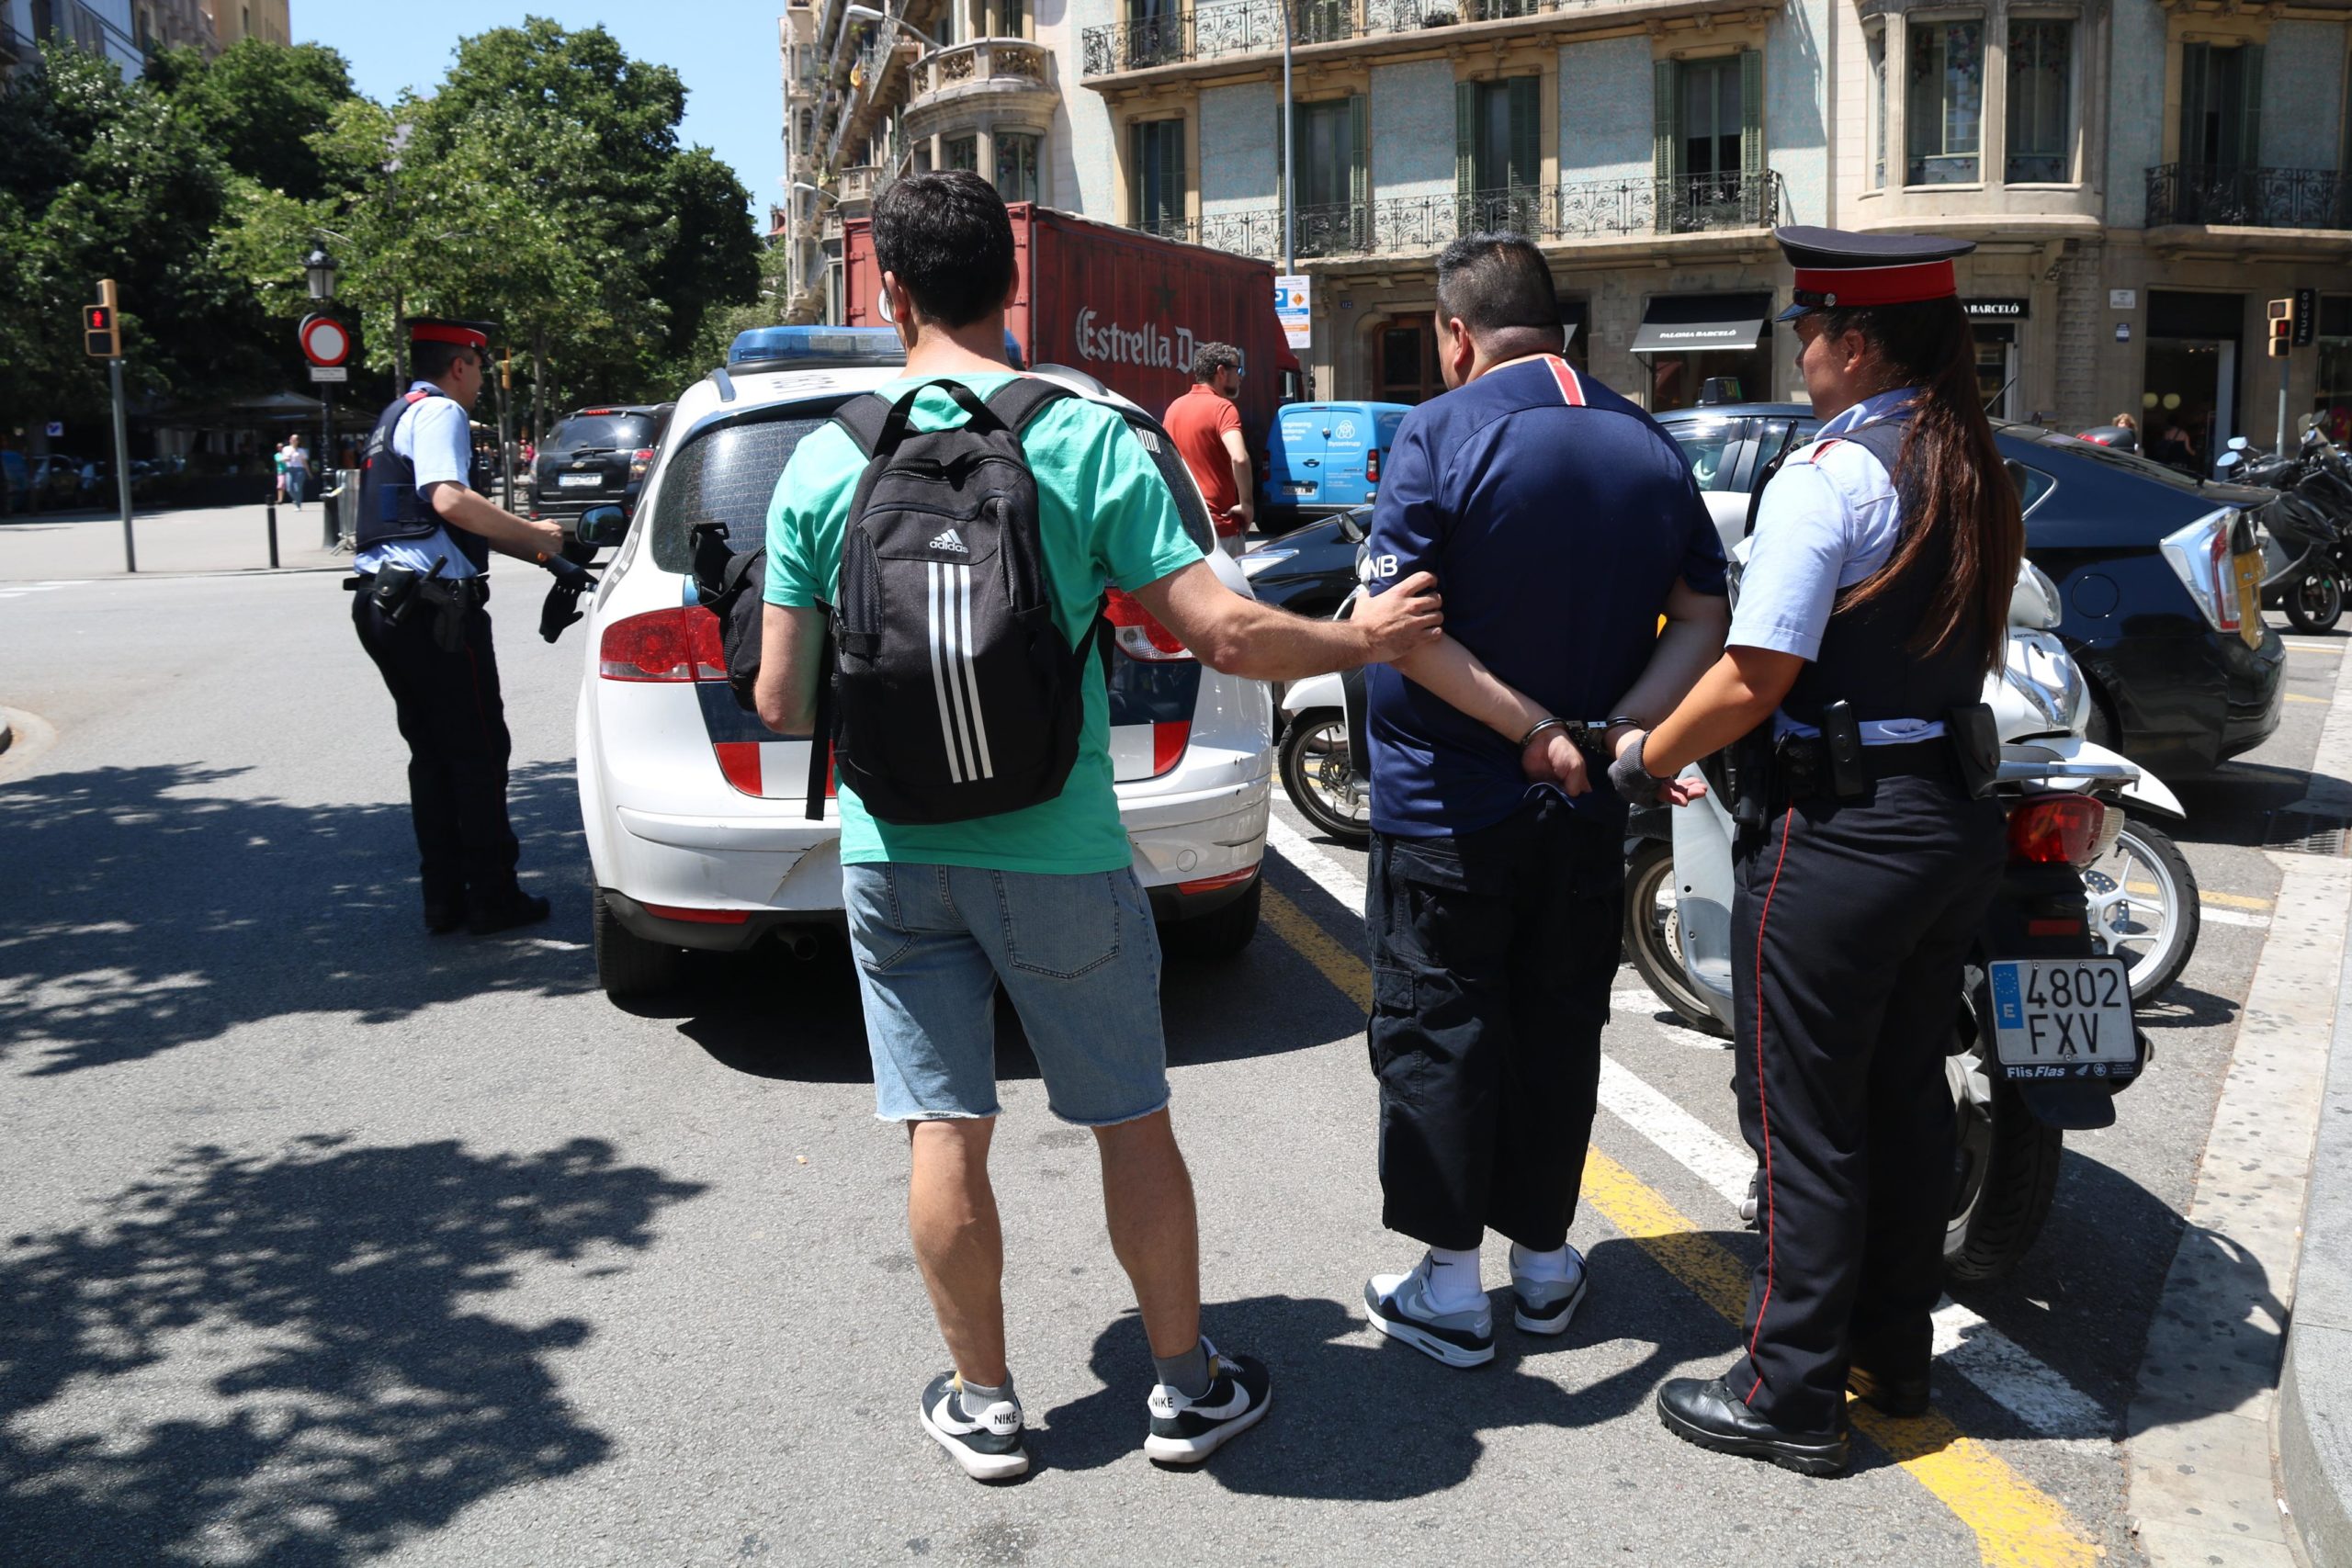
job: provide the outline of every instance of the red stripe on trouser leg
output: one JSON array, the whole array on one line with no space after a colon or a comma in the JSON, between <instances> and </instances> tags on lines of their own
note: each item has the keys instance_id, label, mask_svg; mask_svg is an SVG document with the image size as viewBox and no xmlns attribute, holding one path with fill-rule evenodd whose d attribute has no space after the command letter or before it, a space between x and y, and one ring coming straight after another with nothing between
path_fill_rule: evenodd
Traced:
<instances>
[{"instance_id":1,"label":"red stripe on trouser leg","mask_svg":"<svg viewBox=\"0 0 2352 1568\"><path fill-rule=\"evenodd\" d=\"M1765 1085L1763 1053L1766 1008L1762 981L1764 945L1771 904L1785 860L1792 806L1784 810L1780 846L1773 873L1759 912L1757 938L1755 1051L1758 1077L1757 1089L1764 1156L1764 1189L1767 1247L1766 1285L1759 1301L1748 1344L1749 1359L1757 1376L1742 1404L1752 1405L1753 1396L1763 1382L1760 1367L1755 1367L1755 1351L1776 1279L1776 1217L1769 1107Z\"/></svg>"}]
</instances>

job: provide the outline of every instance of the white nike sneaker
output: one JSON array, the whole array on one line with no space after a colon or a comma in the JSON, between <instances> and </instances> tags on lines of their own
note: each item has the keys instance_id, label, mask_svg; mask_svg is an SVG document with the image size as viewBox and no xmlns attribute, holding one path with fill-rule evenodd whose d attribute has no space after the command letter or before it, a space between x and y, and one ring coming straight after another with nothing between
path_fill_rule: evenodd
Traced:
<instances>
[{"instance_id":1,"label":"white nike sneaker","mask_svg":"<svg viewBox=\"0 0 2352 1568\"><path fill-rule=\"evenodd\" d=\"M1469 1368L1489 1363L1495 1356L1492 1312L1483 1294L1476 1309L1442 1313L1436 1310L1428 1297L1431 1259L1426 1256L1408 1274L1373 1276L1364 1289L1367 1312L1372 1325L1383 1334L1408 1345L1452 1367Z\"/></svg>"},{"instance_id":2,"label":"white nike sneaker","mask_svg":"<svg viewBox=\"0 0 2352 1568\"><path fill-rule=\"evenodd\" d=\"M1163 1463L1187 1465L1202 1462L1224 1444L1261 1419L1271 1402L1271 1381L1268 1370L1252 1357L1224 1357L1204 1337L1203 1344L1210 1358L1212 1379L1209 1388L1198 1397L1186 1396L1169 1384L1156 1384L1148 1401L1150 1421L1144 1447L1147 1457Z\"/></svg>"},{"instance_id":3,"label":"white nike sneaker","mask_svg":"<svg viewBox=\"0 0 2352 1568\"><path fill-rule=\"evenodd\" d=\"M1521 1331L1545 1336L1564 1334L1587 1293L1589 1278L1583 1258L1574 1247L1566 1248L1570 1267L1566 1280L1541 1280L1513 1272L1514 1323Z\"/></svg>"},{"instance_id":4,"label":"white nike sneaker","mask_svg":"<svg viewBox=\"0 0 2352 1568\"><path fill-rule=\"evenodd\" d=\"M1026 1472L1031 1461L1022 1445L1023 1414L1016 1398L997 1400L973 1415L967 1415L959 1377L951 1371L933 1379L924 1390L920 1409L922 1426L970 1475L981 1481L1008 1480Z\"/></svg>"}]
</instances>

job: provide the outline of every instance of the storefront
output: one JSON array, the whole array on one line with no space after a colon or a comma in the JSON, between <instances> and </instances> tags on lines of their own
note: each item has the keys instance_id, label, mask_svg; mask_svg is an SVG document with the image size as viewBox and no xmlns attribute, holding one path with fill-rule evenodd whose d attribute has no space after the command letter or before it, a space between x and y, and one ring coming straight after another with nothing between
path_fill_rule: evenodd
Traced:
<instances>
[{"instance_id":1,"label":"storefront","mask_svg":"<svg viewBox=\"0 0 2352 1568\"><path fill-rule=\"evenodd\" d=\"M2189 473L2206 474L2216 452L2240 429L2242 337L2247 307L2245 294L2155 289L2148 291L2148 318L2141 419L2143 452L2149 457Z\"/></svg>"},{"instance_id":2,"label":"storefront","mask_svg":"<svg viewBox=\"0 0 2352 1568\"><path fill-rule=\"evenodd\" d=\"M1770 398L1770 321L1773 296L1762 293L1661 295L1649 299L1629 352L1646 371L1649 411L1657 412L1695 405L1708 380L1726 380L1724 401Z\"/></svg>"},{"instance_id":3,"label":"storefront","mask_svg":"<svg viewBox=\"0 0 2352 1568\"><path fill-rule=\"evenodd\" d=\"M2314 341L2317 352L2317 376L2312 412L2318 415L2328 435L2340 443L2352 439L2352 295L2328 295L2320 298Z\"/></svg>"},{"instance_id":4,"label":"storefront","mask_svg":"<svg viewBox=\"0 0 2352 1568\"><path fill-rule=\"evenodd\" d=\"M1962 303L1971 324L1979 391L1987 414L1998 418L2014 417L2011 413L2019 371L2019 341L2022 325L2030 316L2030 301L2025 298L1967 298Z\"/></svg>"}]
</instances>

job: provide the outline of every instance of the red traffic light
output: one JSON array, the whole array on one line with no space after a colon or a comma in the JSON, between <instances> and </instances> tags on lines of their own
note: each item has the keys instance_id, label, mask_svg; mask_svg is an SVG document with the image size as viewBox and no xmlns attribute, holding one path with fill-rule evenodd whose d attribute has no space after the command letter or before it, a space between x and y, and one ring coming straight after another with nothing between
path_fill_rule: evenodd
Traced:
<instances>
[{"instance_id":1,"label":"red traffic light","mask_svg":"<svg viewBox=\"0 0 2352 1568\"><path fill-rule=\"evenodd\" d=\"M85 354L92 357L117 358L121 355L119 331L115 310L110 304L83 306Z\"/></svg>"},{"instance_id":2,"label":"red traffic light","mask_svg":"<svg viewBox=\"0 0 2352 1568\"><path fill-rule=\"evenodd\" d=\"M106 306L85 306L85 330L93 333L105 333L110 331L112 326L110 310Z\"/></svg>"}]
</instances>

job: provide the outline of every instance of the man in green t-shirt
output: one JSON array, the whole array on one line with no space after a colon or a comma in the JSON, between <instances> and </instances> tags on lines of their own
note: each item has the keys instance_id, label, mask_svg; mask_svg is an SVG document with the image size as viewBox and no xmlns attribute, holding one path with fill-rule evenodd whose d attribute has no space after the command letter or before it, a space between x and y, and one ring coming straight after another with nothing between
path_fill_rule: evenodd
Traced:
<instances>
[{"instance_id":1,"label":"man in green t-shirt","mask_svg":"<svg viewBox=\"0 0 2352 1568\"><path fill-rule=\"evenodd\" d=\"M1171 1130L1159 998L1159 947L1117 811L1100 664L1088 661L1079 756L1060 795L1025 809L955 824L911 826L876 820L845 784L840 791L844 897L883 1118L910 1125L910 1235L955 1369L930 1381L919 1405L923 1427L975 1478L1006 1479L1028 1469L1003 1333L1001 1232L986 1167L997 1104L992 997L1001 984L1020 1014L1056 1115L1095 1133L1114 1247L1134 1287L1156 1367L1145 1451L1163 1462L1195 1463L1264 1415L1271 1382L1253 1358L1220 1354L1201 1336L1197 1222L1189 1176ZM1438 601L1427 573L1402 581L1349 622L1308 621L1227 590L1202 558L1154 465L1116 412L1078 398L1053 402L1028 425L1022 443L1039 488L1038 526L1057 626L1075 647L1109 585L1128 592L1212 669L1261 680L1293 680L1429 648L1441 634ZM967 171L897 180L875 202L872 234L885 292L908 352L906 385L948 376L987 396L1013 374L1003 358L1004 314L1017 283L1011 221L993 186ZM847 434L829 426L803 439L779 481L769 514L759 715L774 730L806 734L811 729L825 603L832 600L848 512L865 461ZM915 427L936 430L961 418L946 393L926 390L915 403Z\"/></svg>"}]
</instances>

